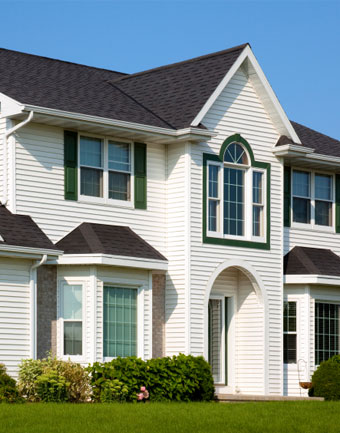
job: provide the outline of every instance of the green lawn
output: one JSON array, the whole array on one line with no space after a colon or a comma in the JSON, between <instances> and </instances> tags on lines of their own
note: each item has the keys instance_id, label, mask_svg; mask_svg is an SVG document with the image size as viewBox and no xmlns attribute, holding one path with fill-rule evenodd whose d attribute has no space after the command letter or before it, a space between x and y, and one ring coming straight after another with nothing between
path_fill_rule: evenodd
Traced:
<instances>
[{"instance_id":1,"label":"green lawn","mask_svg":"<svg viewBox=\"0 0 340 433\"><path fill-rule=\"evenodd\" d=\"M116 404L32 404L12 405L0 404L0 433L111 433L165 433L169 432L184 433L256 432L287 433L304 432L323 433L340 432L340 403L334 402L268 402L264 403L182 403Z\"/></svg>"}]
</instances>

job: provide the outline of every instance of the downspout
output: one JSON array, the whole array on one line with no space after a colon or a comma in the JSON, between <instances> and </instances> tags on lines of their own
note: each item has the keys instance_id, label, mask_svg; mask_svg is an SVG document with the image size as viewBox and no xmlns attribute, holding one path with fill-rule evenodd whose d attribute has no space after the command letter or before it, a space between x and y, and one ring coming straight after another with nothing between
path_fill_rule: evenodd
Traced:
<instances>
[{"instance_id":1,"label":"downspout","mask_svg":"<svg viewBox=\"0 0 340 433\"><path fill-rule=\"evenodd\" d=\"M3 172L3 191L2 204L6 206L8 201L8 177L7 179L8 173L8 143L7 141L9 137L10 136L16 131L31 121L33 117L33 111L30 111L30 112L27 118L23 121L12 128L6 131L3 136L3 165L4 163Z\"/></svg>"},{"instance_id":2,"label":"downspout","mask_svg":"<svg viewBox=\"0 0 340 433\"><path fill-rule=\"evenodd\" d=\"M37 268L46 263L47 259L47 254L44 254L41 260L36 262L31 266L30 271L30 300L31 322L30 326L31 346L31 353L30 355L32 359L37 359Z\"/></svg>"}]
</instances>

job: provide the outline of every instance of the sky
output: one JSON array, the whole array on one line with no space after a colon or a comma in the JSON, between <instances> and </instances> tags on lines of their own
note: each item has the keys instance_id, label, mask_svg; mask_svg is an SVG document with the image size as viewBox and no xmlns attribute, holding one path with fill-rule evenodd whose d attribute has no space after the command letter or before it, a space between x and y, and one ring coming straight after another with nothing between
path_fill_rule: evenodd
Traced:
<instances>
[{"instance_id":1,"label":"sky","mask_svg":"<svg viewBox=\"0 0 340 433\"><path fill-rule=\"evenodd\" d=\"M340 1L294 0L279 1L189 0L170 1L166 0L140 1L120 0L78 0L72 1L56 0L0 0L1 31L0 36L0 47L130 73L139 71L229 48L246 42L250 43L254 53L289 118L340 140Z\"/></svg>"}]
</instances>

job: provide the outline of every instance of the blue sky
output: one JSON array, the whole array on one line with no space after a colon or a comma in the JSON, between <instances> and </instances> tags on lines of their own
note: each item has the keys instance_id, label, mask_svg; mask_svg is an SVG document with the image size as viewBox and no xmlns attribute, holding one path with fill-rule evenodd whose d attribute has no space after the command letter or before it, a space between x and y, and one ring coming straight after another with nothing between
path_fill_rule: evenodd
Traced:
<instances>
[{"instance_id":1,"label":"blue sky","mask_svg":"<svg viewBox=\"0 0 340 433\"><path fill-rule=\"evenodd\" d=\"M188 0L174 1L160 0L146 1L92 0L64 1L0 0L1 28L0 47L126 72L134 72L182 60L249 42L255 54L289 118L340 140L340 111L339 107L340 93L340 1L297 1L248 1L208 0L200 1Z\"/></svg>"}]
</instances>

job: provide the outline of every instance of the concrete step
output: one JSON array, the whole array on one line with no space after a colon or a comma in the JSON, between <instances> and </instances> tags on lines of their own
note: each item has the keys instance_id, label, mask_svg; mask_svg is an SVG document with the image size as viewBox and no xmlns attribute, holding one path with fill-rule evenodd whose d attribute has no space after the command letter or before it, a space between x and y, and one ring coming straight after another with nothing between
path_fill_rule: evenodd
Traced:
<instances>
[{"instance_id":1,"label":"concrete step","mask_svg":"<svg viewBox=\"0 0 340 433\"><path fill-rule=\"evenodd\" d=\"M309 397L289 396L267 395L255 395L233 394L216 394L218 401L223 402L259 402L282 401L324 401L324 398L318 397Z\"/></svg>"}]
</instances>

